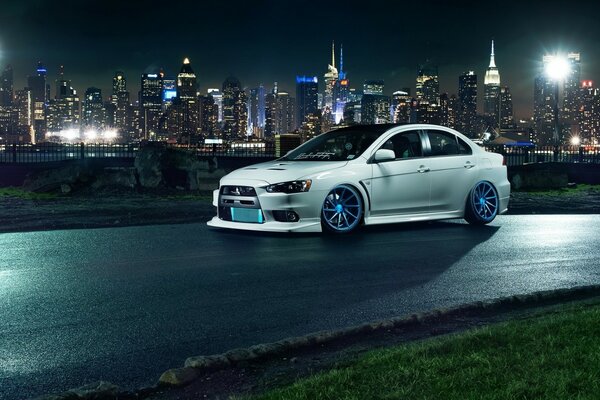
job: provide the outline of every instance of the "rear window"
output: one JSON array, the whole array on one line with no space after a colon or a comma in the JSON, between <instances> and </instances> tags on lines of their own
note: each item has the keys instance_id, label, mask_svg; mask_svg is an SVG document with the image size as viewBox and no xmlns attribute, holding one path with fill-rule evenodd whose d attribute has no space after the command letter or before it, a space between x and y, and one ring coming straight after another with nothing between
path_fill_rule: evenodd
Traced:
<instances>
[{"instance_id":1,"label":"rear window","mask_svg":"<svg viewBox=\"0 0 600 400\"><path fill-rule=\"evenodd\" d=\"M429 138L431 149L430 156L466 155L473 153L470 147L466 142L455 135L444 131L426 131Z\"/></svg>"}]
</instances>

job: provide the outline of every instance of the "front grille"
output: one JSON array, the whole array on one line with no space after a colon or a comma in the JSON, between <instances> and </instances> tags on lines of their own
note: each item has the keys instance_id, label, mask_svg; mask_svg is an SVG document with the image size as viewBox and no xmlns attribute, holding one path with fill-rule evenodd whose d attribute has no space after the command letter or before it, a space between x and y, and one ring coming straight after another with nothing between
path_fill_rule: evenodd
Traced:
<instances>
[{"instance_id":1,"label":"front grille","mask_svg":"<svg viewBox=\"0 0 600 400\"><path fill-rule=\"evenodd\" d=\"M261 209L255 189L249 186L221 186L218 205L218 214L219 218L228 221L247 223L256 223L261 224L265 222L263 213Z\"/></svg>"}]
</instances>

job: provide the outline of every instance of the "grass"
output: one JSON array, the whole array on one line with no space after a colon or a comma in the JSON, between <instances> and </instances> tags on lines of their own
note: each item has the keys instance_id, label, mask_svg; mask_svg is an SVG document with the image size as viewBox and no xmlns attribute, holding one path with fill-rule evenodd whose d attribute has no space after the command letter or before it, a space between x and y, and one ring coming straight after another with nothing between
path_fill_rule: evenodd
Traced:
<instances>
[{"instance_id":1,"label":"grass","mask_svg":"<svg viewBox=\"0 0 600 400\"><path fill-rule=\"evenodd\" d=\"M577 186L572 188L548 189L542 189L536 190L532 189L526 190L524 189L516 192L525 192L532 195L549 196L581 195L590 194L600 194L600 185L581 184L577 184Z\"/></svg>"},{"instance_id":2,"label":"grass","mask_svg":"<svg viewBox=\"0 0 600 400\"><path fill-rule=\"evenodd\" d=\"M5 197L10 197L29 200L47 200L56 199L59 195L52 193L39 193L29 192L19 188L9 187L0 188L0 198Z\"/></svg>"},{"instance_id":3,"label":"grass","mask_svg":"<svg viewBox=\"0 0 600 400\"><path fill-rule=\"evenodd\" d=\"M474 330L464 333L386 349L371 351L356 361L298 381L290 386L273 390L251 399L485 399L600 399L600 305L565 308L557 313L525 320L519 320Z\"/></svg>"}]
</instances>

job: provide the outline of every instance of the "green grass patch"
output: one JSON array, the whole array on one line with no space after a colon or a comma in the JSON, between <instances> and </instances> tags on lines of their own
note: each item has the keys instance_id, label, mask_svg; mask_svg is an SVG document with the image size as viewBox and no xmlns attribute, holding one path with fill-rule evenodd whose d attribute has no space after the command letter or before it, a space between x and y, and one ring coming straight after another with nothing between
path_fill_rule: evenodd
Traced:
<instances>
[{"instance_id":1,"label":"green grass patch","mask_svg":"<svg viewBox=\"0 0 600 400\"><path fill-rule=\"evenodd\" d=\"M548 189L541 189L537 190L533 189L529 189L515 190L515 192L520 192L527 193L532 195L547 196L563 196L582 195L593 194L600 195L600 185L581 184L577 184L577 186L572 188Z\"/></svg>"},{"instance_id":2,"label":"green grass patch","mask_svg":"<svg viewBox=\"0 0 600 400\"><path fill-rule=\"evenodd\" d=\"M39 193L29 192L19 188L11 187L6 187L4 188L0 188L0 197L10 197L29 200L47 200L56 199L59 195L52 193Z\"/></svg>"},{"instance_id":3,"label":"green grass patch","mask_svg":"<svg viewBox=\"0 0 600 400\"><path fill-rule=\"evenodd\" d=\"M600 305L571 307L549 315L523 320L517 320L474 330L464 333L386 349L372 351L355 361L298 381L293 385L268 392L253 399L486 399L600 399Z\"/></svg>"}]
</instances>

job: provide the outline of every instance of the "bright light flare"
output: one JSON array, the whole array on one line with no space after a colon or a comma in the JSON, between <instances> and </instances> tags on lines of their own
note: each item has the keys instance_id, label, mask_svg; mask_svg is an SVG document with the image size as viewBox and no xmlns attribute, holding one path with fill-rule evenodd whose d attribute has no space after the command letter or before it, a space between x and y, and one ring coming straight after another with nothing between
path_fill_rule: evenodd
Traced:
<instances>
[{"instance_id":1,"label":"bright light flare","mask_svg":"<svg viewBox=\"0 0 600 400\"><path fill-rule=\"evenodd\" d=\"M557 55L546 65L545 71L547 76L551 79L556 81L560 81L566 78L570 74L571 70L569 61L565 58Z\"/></svg>"},{"instance_id":2,"label":"bright light flare","mask_svg":"<svg viewBox=\"0 0 600 400\"><path fill-rule=\"evenodd\" d=\"M85 130L84 135L85 139L89 141L89 140L93 140L97 139L98 135L98 133L97 131L93 129L90 129L86 131Z\"/></svg>"},{"instance_id":3,"label":"bright light flare","mask_svg":"<svg viewBox=\"0 0 600 400\"><path fill-rule=\"evenodd\" d=\"M102 133L102 138L106 140L113 140L117 139L118 135L118 134L117 130L111 129L107 130Z\"/></svg>"},{"instance_id":4,"label":"bright light flare","mask_svg":"<svg viewBox=\"0 0 600 400\"><path fill-rule=\"evenodd\" d=\"M570 138L570 144L574 146L579 146L581 144L581 140L579 136L574 136Z\"/></svg>"}]
</instances>

